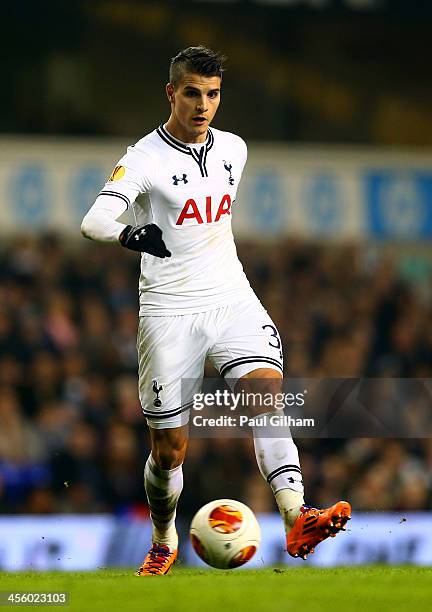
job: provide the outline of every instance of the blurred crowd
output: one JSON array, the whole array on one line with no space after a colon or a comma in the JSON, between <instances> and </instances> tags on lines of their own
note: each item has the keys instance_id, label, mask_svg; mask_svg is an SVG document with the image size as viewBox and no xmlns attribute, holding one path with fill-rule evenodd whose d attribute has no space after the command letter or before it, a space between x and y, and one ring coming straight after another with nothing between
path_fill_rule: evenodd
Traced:
<instances>
[{"instance_id":1,"label":"blurred crowd","mask_svg":"<svg viewBox=\"0 0 432 612\"><path fill-rule=\"evenodd\" d=\"M143 466L149 452L147 428L137 397L136 351L138 256L117 247L84 241L66 244L50 235L36 238L21 236L2 246L0 258L0 513L106 512L147 514L142 478ZM368 246L326 246L292 242L263 245L240 243L238 251L252 285L271 315L283 338L286 375L294 377L409 377L432 378L432 301L428 289L402 276L396 260ZM323 507L346 497L358 510L409 510L430 508L432 497L432 438L402 438L298 439L307 502ZM234 497L249 503L256 512L274 510L273 496L258 471L250 439L206 439L192 438L184 468L185 484L179 513L187 518L209 499Z\"/></svg>"}]
</instances>

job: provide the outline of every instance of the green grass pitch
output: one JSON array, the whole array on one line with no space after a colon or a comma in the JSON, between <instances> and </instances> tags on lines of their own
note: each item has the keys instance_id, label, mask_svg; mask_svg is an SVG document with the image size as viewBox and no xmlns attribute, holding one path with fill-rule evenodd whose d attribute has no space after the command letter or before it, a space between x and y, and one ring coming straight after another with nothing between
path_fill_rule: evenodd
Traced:
<instances>
[{"instance_id":1,"label":"green grass pitch","mask_svg":"<svg viewBox=\"0 0 432 612\"><path fill-rule=\"evenodd\" d=\"M273 612L290 610L301 611L342 611L360 610L364 612L430 609L432 598L432 568L371 566L358 568L336 568L330 569L290 568L230 571L187 569L180 566L164 577L135 577L131 570L102 569L96 572L0 573L0 591L69 591L70 603L61 608L75 612L94 611L154 611L193 612L199 610L205 612L257 611ZM20 609L37 609L34 605ZM60 609L57 605L48 608Z\"/></svg>"}]
</instances>

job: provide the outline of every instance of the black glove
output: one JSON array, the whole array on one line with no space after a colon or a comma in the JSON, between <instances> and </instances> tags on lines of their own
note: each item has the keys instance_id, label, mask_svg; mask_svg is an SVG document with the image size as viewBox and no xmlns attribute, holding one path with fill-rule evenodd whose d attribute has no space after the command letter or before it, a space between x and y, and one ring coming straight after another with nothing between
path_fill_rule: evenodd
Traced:
<instances>
[{"instance_id":1,"label":"black glove","mask_svg":"<svg viewBox=\"0 0 432 612\"><path fill-rule=\"evenodd\" d=\"M119 241L121 245L134 251L145 252L160 258L171 257L171 252L167 249L162 237L162 231L156 224L148 224L134 227L128 224L121 233L119 237Z\"/></svg>"}]
</instances>

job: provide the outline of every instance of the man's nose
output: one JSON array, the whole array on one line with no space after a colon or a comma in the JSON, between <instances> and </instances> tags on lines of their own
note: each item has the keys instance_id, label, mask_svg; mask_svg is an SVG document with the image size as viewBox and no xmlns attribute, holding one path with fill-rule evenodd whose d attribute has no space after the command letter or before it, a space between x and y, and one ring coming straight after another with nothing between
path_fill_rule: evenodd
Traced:
<instances>
[{"instance_id":1,"label":"man's nose","mask_svg":"<svg viewBox=\"0 0 432 612\"><path fill-rule=\"evenodd\" d=\"M203 98L197 102L197 110L202 112L203 111L207 110L204 98Z\"/></svg>"}]
</instances>

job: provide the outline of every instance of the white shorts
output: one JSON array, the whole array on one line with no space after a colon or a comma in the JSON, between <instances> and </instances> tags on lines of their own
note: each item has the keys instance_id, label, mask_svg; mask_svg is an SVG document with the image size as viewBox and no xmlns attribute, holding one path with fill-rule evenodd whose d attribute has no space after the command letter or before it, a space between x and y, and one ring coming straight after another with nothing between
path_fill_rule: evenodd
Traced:
<instances>
[{"instance_id":1,"label":"white shorts","mask_svg":"<svg viewBox=\"0 0 432 612\"><path fill-rule=\"evenodd\" d=\"M272 368L283 374L283 357L280 336L272 320L257 298L249 298L240 302L196 314L165 316L140 316L137 342L139 365L139 392L142 409L150 427L159 429L179 427L189 421L189 411L193 395L200 392L203 378L205 359L208 358L221 375L235 382L244 375L258 368ZM187 392L182 385L182 379L188 385Z\"/></svg>"}]
</instances>

